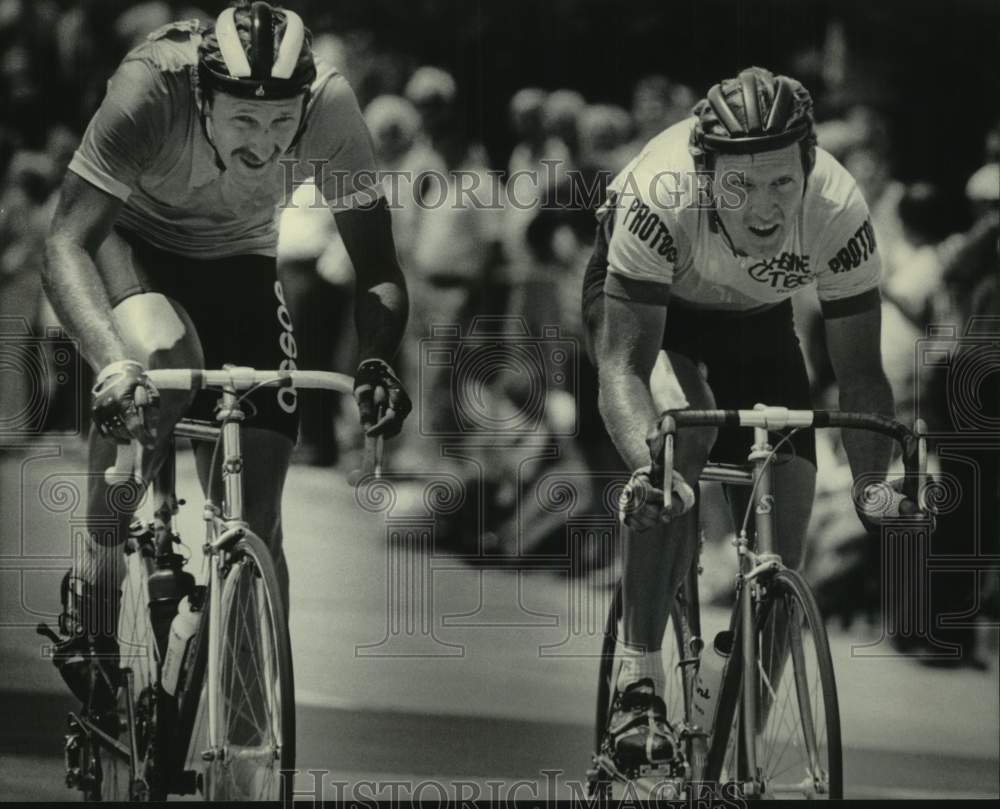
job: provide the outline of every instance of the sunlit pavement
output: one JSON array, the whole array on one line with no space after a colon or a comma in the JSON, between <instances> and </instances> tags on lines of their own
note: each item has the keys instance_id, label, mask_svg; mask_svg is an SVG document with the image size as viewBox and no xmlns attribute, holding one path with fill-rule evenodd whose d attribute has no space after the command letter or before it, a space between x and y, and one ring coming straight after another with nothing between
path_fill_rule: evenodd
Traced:
<instances>
[{"instance_id":1,"label":"sunlit pavement","mask_svg":"<svg viewBox=\"0 0 1000 809\"><path fill-rule=\"evenodd\" d=\"M583 779L590 757L598 649L608 593L596 576L587 581L565 573L509 572L427 551L421 532L433 531L434 523L413 490L400 490L393 509L369 497L361 509L342 472L295 467L289 477L285 502L285 541L292 581L291 627L297 691L299 797L394 797L438 800L441 793L460 798L571 798ZM989 637L989 671L935 669L895 656L872 656L878 632L857 625L849 634L830 629L841 703L847 797L997 797L1000 723L996 637ZM83 508L67 499L78 484L78 444L45 451L39 443L26 452L5 451L0 460L0 619L0 643L5 683L0 700L0 800L55 800L76 798L62 786L61 739L70 702L33 629L40 615L57 611L57 588ZM190 547L201 544L200 503L189 454L181 454L178 493L188 500L178 523ZM706 634L725 624L726 613L713 609L706 613Z\"/></svg>"}]
</instances>

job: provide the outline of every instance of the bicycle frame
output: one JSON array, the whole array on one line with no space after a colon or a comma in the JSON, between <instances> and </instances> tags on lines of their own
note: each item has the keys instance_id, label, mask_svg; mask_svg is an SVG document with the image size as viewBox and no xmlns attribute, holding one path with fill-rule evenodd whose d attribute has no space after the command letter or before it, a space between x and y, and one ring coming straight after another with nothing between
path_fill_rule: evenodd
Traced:
<instances>
[{"instance_id":1,"label":"bicycle frame","mask_svg":"<svg viewBox=\"0 0 1000 809\"><path fill-rule=\"evenodd\" d=\"M201 440L216 441L221 430L222 446L222 475L224 491L223 512L211 500L212 493L208 492L203 514L206 525L206 537L203 551L209 558L208 596L209 600L208 643L208 682L217 682L219 675L218 668L220 659L221 633L220 625L222 569L228 549L241 539L249 527L244 519L241 434L241 424L245 417L236 390L230 386L222 390L221 407L217 417L222 421L222 428L181 421L175 429L175 436ZM220 747L217 732L220 709L215 688L208 690L208 748L200 753L204 760L212 760L219 755ZM202 683L188 684L199 691ZM186 747L189 740L180 740Z\"/></svg>"},{"instance_id":2,"label":"bicycle frame","mask_svg":"<svg viewBox=\"0 0 1000 809\"><path fill-rule=\"evenodd\" d=\"M212 443L222 441L223 509L212 501L214 490L209 492L203 512L207 532L203 550L210 563L206 589L210 618L196 629L194 655L182 661L187 677L175 699L157 707L163 652L160 640L151 636L143 644L149 687L153 686L152 723L142 727L155 729L156 763L151 772L141 758L137 737L135 674L131 667L121 666L126 705L127 738L123 741L112 737L95 724L85 708L81 715L69 713L69 732L64 743L68 784L91 794L100 787L101 771L93 771L94 756L83 762L81 755L94 744L128 765L130 797L148 796L153 787L157 794L193 794L198 788L198 772L185 768L192 745L197 714L202 709L201 696L205 682L218 682L223 628L221 624L222 582L231 558L230 551L241 539L257 545L256 555L266 555L266 543L251 532L244 515L241 432L245 414L240 406L241 392L277 386L330 391L350 395L354 389L353 378L336 372L297 370L261 371L246 367L228 365L222 370L188 369L155 369L146 374L157 389L191 392L208 389L221 391L219 418L221 426L183 419L173 427L173 436ZM176 461L172 446L152 480L143 477L143 448L136 440L118 445L115 465L104 470L105 481L110 485L131 482L143 489L153 484L153 522L132 521L124 553L136 552L148 575L163 556L172 554L177 538L171 524L180 504L175 495ZM209 762L226 753L220 746L219 719L222 709L216 689L209 688L206 709L208 715L207 750L192 752ZM381 477L383 439L366 437L362 474ZM42 624L37 631L57 644L61 639ZM276 593L281 587L273 582L270 589ZM291 705L288 693L280 698Z\"/></svg>"},{"instance_id":3,"label":"bicycle frame","mask_svg":"<svg viewBox=\"0 0 1000 809\"><path fill-rule=\"evenodd\" d=\"M222 439L222 472L224 491L224 514L208 494L203 511L206 532L203 550L209 560L209 570L206 584L209 608L207 625L199 628L199 634L205 633L208 641L208 671L198 682L188 681L178 699L199 698L205 675L211 683L218 675L221 628L219 622L221 590L221 572L227 552L242 537L249 526L244 520L241 435L241 424L245 417L235 389L227 388L222 391L219 418L224 421L221 427L182 419L173 429L174 437L210 442ZM152 482L157 553L172 534L172 519L178 512L178 501L175 494L175 459L172 451ZM161 775L181 794L190 793L190 785L182 785L179 780L183 774L184 754L191 742L190 734L177 727L171 744L178 752ZM220 707L214 689L208 689L208 749L198 752L203 758L216 756L219 751L217 732ZM142 775L135 772L137 754L133 737L131 744L130 769L134 780Z\"/></svg>"},{"instance_id":4,"label":"bicycle frame","mask_svg":"<svg viewBox=\"0 0 1000 809\"><path fill-rule=\"evenodd\" d=\"M769 431L789 427L858 427L886 434L901 443L905 470L904 493L923 507L926 464L925 426L918 421L917 434L898 423L875 415L833 411L797 411L759 405L752 411L673 411L663 414L661 425L664 437L662 467L664 491L672 478L674 438L678 426L754 427L754 439L749 456L750 472L740 467L709 465L701 479L752 487L749 507L753 507L754 535L752 541L739 525L736 543L739 557L738 600L729 625L736 641L722 680L715 719L711 730L711 739L702 772L691 773L696 780L719 782L736 710L742 709L739 744L753 782L742 784L744 796L755 797L759 792L756 735L757 725L755 683L759 663L754 630L754 607L761 585L765 586L784 567L775 547L773 475L770 460L773 449L768 442ZM694 563L682 586L688 600L687 611L693 637L700 639L697 588L697 567ZM804 723L814 724L809 704L798 695ZM814 763L818 757L812 734L806 734L807 754ZM690 678L685 678L685 688L691 688Z\"/></svg>"},{"instance_id":5,"label":"bicycle frame","mask_svg":"<svg viewBox=\"0 0 1000 809\"><path fill-rule=\"evenodd\" d=\"M701 479L752 488L754 539L739 527L736 543L739 560L739 571L737 579L737 605L733 612L730 627L737 642L721 683L719 700L704 771L699 777L711 782L719 781L736 710L742 708L743 715L740 727L750 773L757 770L754 731L757 725L754 674L759 664L753 628L754 587L760 578L766 579L783 566L780 556L774 552L775 538L773 517L774 501L772 468L768 461L772 448L768 441L768 430L761 428L754 428L754 440L748 460L751 469L715 465L706 468ZM697 594L697 569L684 585ZM691 619L693 632L700 637L700 619L696 628L693 613Z\"/></svg>"}]
</instances>

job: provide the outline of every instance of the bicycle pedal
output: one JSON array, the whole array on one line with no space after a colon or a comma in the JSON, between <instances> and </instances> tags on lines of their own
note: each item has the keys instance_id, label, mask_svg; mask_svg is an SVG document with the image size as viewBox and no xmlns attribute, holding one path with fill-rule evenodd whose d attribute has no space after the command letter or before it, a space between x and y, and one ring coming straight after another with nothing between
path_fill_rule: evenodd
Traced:
<instances>
[{"instance_id":1,"label":"bicycle pedal","mask_svg":"<svg viewBox=\"0 0 1000 809\"><path fill-rule=\"evenodd\" d=\"M610 756L605 754L598 754L593 757L593 762L594 766L588 773L592 772L595 773L595 779L601 779L602 777L623 781L628 780L626 774L619 770Z\"/></svg>"}]
</instances>

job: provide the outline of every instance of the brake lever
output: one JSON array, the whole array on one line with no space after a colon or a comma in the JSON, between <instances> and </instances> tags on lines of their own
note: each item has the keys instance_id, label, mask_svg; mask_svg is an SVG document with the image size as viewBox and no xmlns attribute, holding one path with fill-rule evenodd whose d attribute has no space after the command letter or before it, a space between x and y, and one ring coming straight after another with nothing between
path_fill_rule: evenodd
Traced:
<instances>
[{"instance_id":1,"label":"brake lever","mask_svg":"<svg viewBox=\"0 0 1000 809\"><path fill-rule=\"evenodd\" d=\"M355 488L363 480L368 478L381 479L383 473L384 435L372 436L365 435L361 467L348 473L347 478L348 484ZM376 423L384 412L380 410Z\"/></svg>"},{"instance_id":2,"label":"brake lever","mask_svg":"<svg viewBox=\"0 0 1000 809\"><path fill-rule=\"evenodd\" d=\"M665 504L669 507L669 494L672 490L674 462L674 444L676 429L676 423L672 416L665 414L651 433L647 436L646 441L650 451L651 466L650 471L650 479L664 492Z\"/></svg>"}]
</instances>

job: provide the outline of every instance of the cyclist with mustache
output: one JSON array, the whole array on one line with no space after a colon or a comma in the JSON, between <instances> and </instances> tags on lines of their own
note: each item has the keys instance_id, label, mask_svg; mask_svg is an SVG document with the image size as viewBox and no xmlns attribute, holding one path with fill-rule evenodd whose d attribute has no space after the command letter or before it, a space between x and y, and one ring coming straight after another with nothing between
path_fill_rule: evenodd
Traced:
<instances>
[{"instance_id":1,"label":"cyclist with mustache","mask_svg":"<svg viewBox=\"0 0 1000 809\"><path fill-rule=\"evenodd\" d=\"M60 627L70 638L56 649L55 662L76 695L85 700L95 655L114 660L118 589L124 570L120 551L132 515L120 496L112 496L102 473L115 462L115 441L140 440L149 447L143 473L148 481L163 462L174 423L184 414L214 422L212 393L161 396L158 426L146 423L143 406L159 398L144 374L148 367L220 367L225 363L266 368L294 368L299 348L276 270L277 210L298 184L314 178L318 191L314 204L330 208L357 275L355 316L361 361L354 378L362 424L369 435L395 435L411 405L390 364L400 342L409 310L405 283L395 252L389 212L376 178L372 145L353 91L334 69L316 70L309 33L298 14L260 2L242 2L222 12L210 27L194 20L165 25L127 55L111 79L106 94L69 166L47 245L45 287L59 317L97 373L90 440L87 538L63 584ZM287 614L288 573L282 550L281 494L298 428L297 391L290 387L262 389L248 396L250 414L244 438L246 503L250 527L267 542L275 558ZM196 462L203 486L208 478L213 446L195 443Z\"/></svg>"},{"instance_id":2,"label":"cyclist with mustache","mask_svg":"<svg viewBox=\"0 0 1000 809\"><path fill-rule=\"evenodd\" d=\"M694 108L692 116L655 136L609 187L584 285L583 308L600 382L599 405L608 430L632 473L624 502L623 630L617 653L621 663L608 731L617 761L623 768L666 762L674 757L677 742L662 700L666 680L660 652L670 606L696 551L697 527L692 510L699 474L707 461L746 462L746 437L737 431L686 430L677 438L674 477L668 493L650 477L650 450L646 442L662 410L674 408L751 408L757 403L811 409L809 383L792 316L791 295L816 287L843 409L893 415L894 397L882 368L880 348L880 261L866 203L849 173L816 144L810 94L799 82L754 66L714 86ZM779 445L775 469L777 549L788 567L799 567L815 489L816 456L813 432L801 430ZM891 440L874 434L844 431L843 438L855 482L884 476L890 460ZM740 525L745 503L730 500Z\"/></svg>"}]
</instances>

